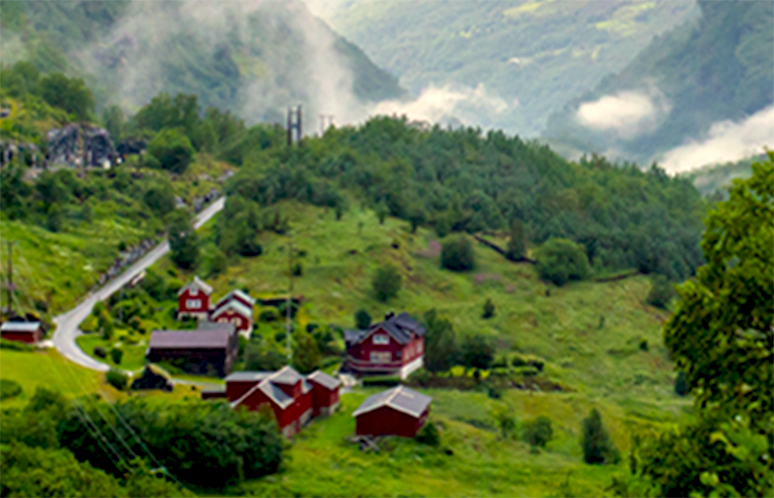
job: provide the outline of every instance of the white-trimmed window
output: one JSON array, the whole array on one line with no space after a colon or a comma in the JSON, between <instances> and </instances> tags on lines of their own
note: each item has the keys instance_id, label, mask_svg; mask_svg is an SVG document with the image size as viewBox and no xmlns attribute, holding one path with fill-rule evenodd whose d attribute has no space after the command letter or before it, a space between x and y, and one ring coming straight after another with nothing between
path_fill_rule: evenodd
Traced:
<instances>
[{"instance_id":1,"label":"white-trimmed window","mask_svg":"<svg viewBox=\"0 0 774 498\"><path fill-rule=\"evenodd\" d=\"M392 360L392 356L390 352L370 352L370 363L388 363Z\"/></svg>"},{"instance_id":2,"label":"white-trimmed window","mask_svg":"<svg viewBox=\"0 0 774 498\"><path fill-rule=\"evenodd\" d=\"M389 336L384 334L376 334L375 336L374 334L372 341L374 345L388 345L390 341L389 340Z\"/></svg>"},{"instance_id":3,"label":"white-trimmed window","mask_svg":"<svg viewBox=\"0 0 774 498\"><path fill-rule=\"evenodd\" d=\"M201 300L199 299L190 299L186 300L186 308L191 309L197 309L201 308Z\"/></svg>"},{"instance_id":4,"label":"white-trimmed window","mask_svg":"<svg viewBox=\"0 0 774 498\"><path fill-rule=\"evenodd\" d=\"M418 342L417 345L417 351L418 353L422 353L423 349L423 344L422 342Z\"/></svg>"},{"instance_id":5,"label":"white-trimmed window","mask_svg":"<svg viewBox=\"0 0 774 498\"><path fill-rule=\"evenodd\" d=\"M198 288L194 286L189 289L189 294L192 296L197 296L198 294Z\"/></svg>"}]
</instances>

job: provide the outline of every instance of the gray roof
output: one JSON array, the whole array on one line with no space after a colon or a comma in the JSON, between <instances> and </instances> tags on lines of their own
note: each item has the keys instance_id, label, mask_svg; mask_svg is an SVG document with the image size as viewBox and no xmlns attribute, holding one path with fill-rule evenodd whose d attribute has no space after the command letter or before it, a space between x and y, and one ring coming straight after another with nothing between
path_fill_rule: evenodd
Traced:
<instances>
[{"instance_id":1,"label":"gray roof","mask_svg":"<svg viewBox=\"0 0 774 498\"><path fill-rule=\"evenodd\" d=\"M38 330L41 326L40 322L34 321L36 322L5 322L0 325L0 331L4 332L8 331L19 332L34 332Z\"/></svg>"},{"instance_id":2,"label":"gray roof","mask_svg":"<svg viewBox=\"0 0 774 498\"><path fill-rule=\"evenodd\" d=\"M149 347L151 349L209 349L228 348L232 334L223 330L206 330L176 331L156 330L152 332Z\"/></svg>"},{"instance_id":3,"label":"gray roof","mask_svg":"<svg viewBox=\"0 0 774 498\"><path fill-rule=\"evenodd\" d=\"M337 379L317 369L316 371L308 375L306 378L317 383L330 390L334 390L341 385L341 382Z\"/></svg>"},{"instance_id":4,"label":"gray roof","mask_svg":"<svg viewBox=\"0 0 774 498\"><path fill-rule=\"evenodd\" d=\"M199 323L196 330L203 331L213 332L214 331L220 331L227 332L233 335L236 331L236 325L231 323L225 323L204 321Z\"/></svg>"},{"instance_id":5,"label":"gray roof","mask_svg":"<svg viewBox=\"0 0 774 498\"><path fill-rule=\"evenodd\" d=\"M273 400L284 409L294 402L294 398L285 393L276 385L272 382L267 380L260 383L257 387L271 399Z\"/></svg>"},{"instance_id":6,"label":"gray roof","mask_svg":"<svg viewBox=\"0 0 774 498\"><path fill-rule=\"evenodd\" d=\"M257 381L263 380L273 374L275 372L267 371L239 371L231 374L226 377L225 380L227 382L233 381L234 382Z\"/></svg>"},{"instance_id":7,"label":"gray roof","mask_svg":"<svg viewBox=\"0 0 774 498\"><path fill-rule=\"evenodd\" d=\"M178 291L178 296L182 294L185 290L190 288L195 287L203 291L207 295L212 294L213 288L197 277L199 276L194 276L193 280Z\"/></svg>"},{"instance_id":8,"label":"gray roof","mask_svg":"<svg viewBox=\"0 0 774 498\"><path fill-rule=\"evenodd\" d=\"M364 401L353 414L354 417L364 414L382 407L387 406L396 410L417 418L425 411L433 399L401 385L394 388L371 396Z\"/></svg>"},{"instance_id":9,"label":"gray roof","mask_svg":"<svg viewBox=\"0 0 774 498\"><path fill-rule=\"evenodd\" d=\"M275 383L287 385L294 385L303 378L296 370L289 366L286 366L276 372L276 374L269 379Z\"/></svg>"},{"instance_id":10,"label":"gray roof","mask_svg":"<svg viewBox=\"0 0 774 498\"><path fill-rule=\"evenodd\" d=\"M363 340L376 330L383 329L400 344L407 344L411 339L412 332L420 336L424 336L426 330L405 311L400 314L393 316L373 325L366 331L349 331L351 339L347 339L347 331L345 331L345 340L349 343L357 343ZM355 332L359 333L356 336Z\"/></svg>"},{"instance_id":11,"label":"gray roof","mask_svg":"<svg viewBox=\"0 0 774 498\"><path fill-rule=\"evenodd\" d=\"M356 343L360 341L360 339L364 337L368 332L367 330L350 330L344 329L344 338L346 343Z\"/></svg>"},{"instance_id":12,"label":"gray roof","mask_svg":"<svg viewBox=\"0 0 774 498\"><path fill-rule=\"evenodd\" d=\"M216 308L221 305L230 300L236 297L238 297L246 301L252 305L256 303L255 299L250 296L246 293L238 289L236 289L231 291L219 300L216 304Z\"/></svg>"},{"instance_id":13,"label":"gray roof","mask_svg":"<svg viewBox=\"0 0 774 498\"><path fill-rule=\"evenodd\" d=\"M253 314L252 309L246 306L239 301L235 300L231 300L217 308L212 314L213 318L220 315L225 311L229 309L232 309L239 314L252 320Z\"/></svg>"},{"instance_id":14,"label":"gray roof","mask_svg":"<svg viewBox=\"0 0 774 498\"><path fill-rule=\"evenodd\" d=\"M283 409L293 403L294 398L283 392L275 383L287 384L291 384L290 380L295 377L299 380L304 380L291 366L286 366L276 372L240 372L246 374L261 374L268 373L258 384L250 389L240 398L231 403L232 408L238 406L258 389ZM304 389L305 386L301 385L305 393L309 391ZM227 380L235 375L232 373ZM305 387L311 388L310 385Z\"/></svg>"}]
</instances>

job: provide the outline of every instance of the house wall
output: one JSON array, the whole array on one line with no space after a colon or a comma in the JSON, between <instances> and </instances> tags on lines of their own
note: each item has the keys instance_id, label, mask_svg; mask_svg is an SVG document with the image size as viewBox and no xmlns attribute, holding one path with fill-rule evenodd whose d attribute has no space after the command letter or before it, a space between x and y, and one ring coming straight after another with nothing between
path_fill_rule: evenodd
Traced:
<instances>
[{"instance_id":1,"label":"house wall","mask_svg":"<svg viewBox=\"0 0 774 498\"><path fill-rule=\"evenodd\" d=\"M186 359L186 364L182 367L189 372L201 374L207 374L209 369L208 366L212 366L218 376L223 377L230 372L233 359L233 355L229 355L225 349L187 349L183 348L177 349L168 349L150 349L145 357L150 361L154 363L162 361L173 361L181 359Z\"/></svg>"},{"instance_id":2,"label":"house wall","mask_svg":"<svg viewBox=\"0 0 774 498\"><path fill-rule=\"evenodd\" d=\"M306 394L301 396L288 406L284 410L273 402L260 390L256 390L239 405L245 407L250 411L257 411L261 405L268 403L272 408L281 431L287 437L291 437L300 430L302 426L310 420L313 416L311 391Z\"/></svg>"},{"instance_id":3,"label":"house wall","mask_svg":"<svg viewBox=\"0 0 774 498\"><path fill-rule=\"evenodd\" d=\"M354 345L348 349L348 365L353 371L364 373L372 373L395 374L400 373L403 367L422 357L424 353L424 337L415 335L407 344L401 345L380 327L359 344ZM375 335L386 335L389 339L389 344L374 344ZM385 358L380 358L379 361L373 361L372 353L383 354Z\"/></svg>"},{"instance_id":4,"label":"house wall","mask_svg":"<svg viewBox=\"0 0 774 498\"><path fill-rule=\"evenodd\" d=\"M245 394L253 387L259 383L259 381L230 381L226 383L226 396L228 400L232 402L237 400Z\"/></svg>"},{"instance_id":5,"label":"house wall","mask_svg":"<svg viewBox=\"0 0 774 498\"><path fill-rule=\"evenodd\" d=\"M414 437L425 422L428 414L428 409L418 418L413 417L405 413L396 410L388 406L384 406L375 410L362 414L356 418L356 433L359 435L395 435L405 437Z\"/></svg>"},{"instance_id":6,"label":"house wall","mask_svg":"<svg viewBox=\"0 0 774 498\"><path fill-rule=\"evenodd\" d=\"M313 380L308 381L313 385L312 393L313 401L313 410L314 416L323 415L331 415L339 403L340 388L329 390L325 387L317 383Z\"/></svg>"},{"instance_id":7,"label":"house wall","mask_svg":"<svg viewBox=\"0 0 774 498\"><path fill-rule=\"evenodd\" d=\"M195 295L190 288L185 290L178 297L178 317L181 318L188 316L193 316L199 319L207 319L210 308L210 297L200 290L199 289ZM199 301L199 306L189 306L189 302L194 300Z\"/></svg>"},{"instance_id":8,"label":"house wall","mask_svg":"<svg viewBox=\"0 0 774 498\"><path fill-rule=\"evenodd\" d=\"M30 343L34 343L39 342L42 338L42 332L39 330L34 332L24 332L4 331L1 335L3 339L21 342Z\"/></svg>"},{"instance_id":9,"label":"house wall","mask_svg":"<svg viewBox=\"0 0 774 498\"><path fill-rule=\"evenodd\" d=\"M213 313L213 321L220 323L233 323L239 331L246 331L252 329L252 320L237 313L232 309L231 309L218 313Z\"/></svg>"}]
</instances>

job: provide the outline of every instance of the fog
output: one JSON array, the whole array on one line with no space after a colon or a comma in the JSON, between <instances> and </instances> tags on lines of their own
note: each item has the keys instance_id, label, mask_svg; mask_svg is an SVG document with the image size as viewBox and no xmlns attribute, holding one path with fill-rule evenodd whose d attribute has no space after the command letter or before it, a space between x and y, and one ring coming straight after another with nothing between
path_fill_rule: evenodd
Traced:
<instances>
[{"instance_id":1,"label":"fog","mask_svg":"<svg viewBox=\"0 0 774 498\"><path fill-rule=\"evenodd\" d=\"M594 130L613 132L625 139L631 139L639 135L653 131L658 125L659 121L669 110L669 104L657 90L653 89L647 92L643 91L625 91L612 95L604 96L596 101L584 103L579 107L576 117L583 126Z\"/></svg>"}]
</instances>

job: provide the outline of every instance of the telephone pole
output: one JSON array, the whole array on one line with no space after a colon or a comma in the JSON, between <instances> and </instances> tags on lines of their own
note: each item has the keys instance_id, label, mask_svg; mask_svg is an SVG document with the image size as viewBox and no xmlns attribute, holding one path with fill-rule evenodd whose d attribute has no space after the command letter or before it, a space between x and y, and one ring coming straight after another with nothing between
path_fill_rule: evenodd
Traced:
<instances>
[{"instance_id":1,"label":"telephone pole","mask_svg":"<svg viewBox=\"0 0 774 498\"><path fill-rule=\"evenodd\" d=\"M293 270L292 266L293 252L293 244L292 235L290 235L288 257L288 270L289 286L286 304L286 337L287 355L288 365L292 360L292 347L291 338L292 326L291 319L293 283Z\"/></svg>"},{"instance_id":2,"label":"telephone pole","mask_svg":"<svg viewBox=\"0 0 774 498\"><path fill-rule=\"evenodd\" d=\"M12 310L13 286L13 278L12 276L13 272L12 253L13 241L7 241L8 247L8 272L7 295L8 302L7 311L7 318L11 317Z\"/></svg>"},{"instance_id":3,"label":"telephone pole","mask_svg":"<svg viewBox=\"0 0 774 498\"><path fill-rule=\"evenodd\" d=\"M294 129L296 132L295 137L295 141L299 146L301 143L303 134L302 127L302 107L300 104L295 111L291 108L288 108L287 127L287 136L288 146L292 146L294 142Z\"/></svg>"}]
</instances>

